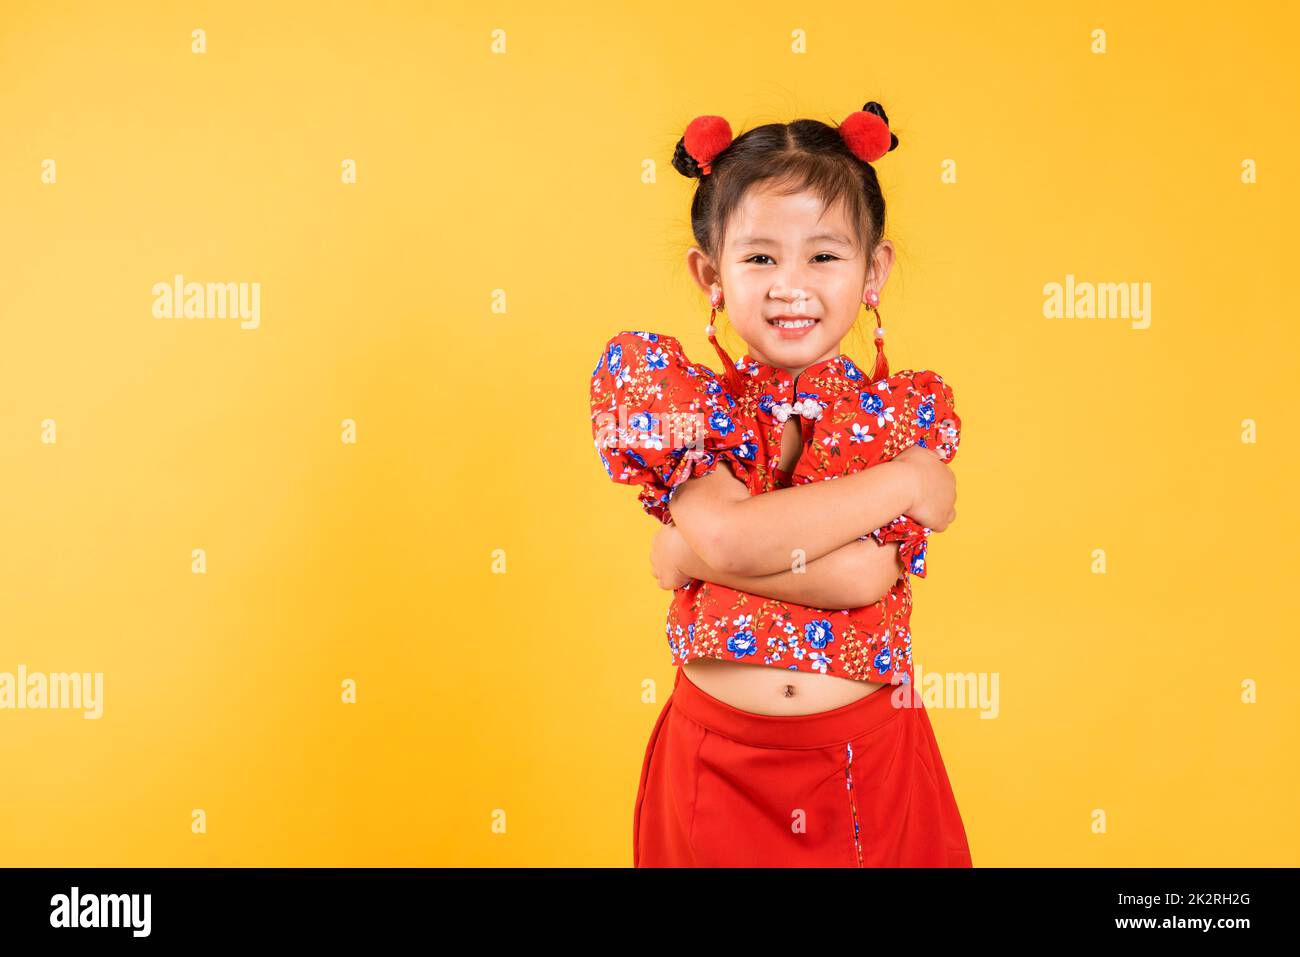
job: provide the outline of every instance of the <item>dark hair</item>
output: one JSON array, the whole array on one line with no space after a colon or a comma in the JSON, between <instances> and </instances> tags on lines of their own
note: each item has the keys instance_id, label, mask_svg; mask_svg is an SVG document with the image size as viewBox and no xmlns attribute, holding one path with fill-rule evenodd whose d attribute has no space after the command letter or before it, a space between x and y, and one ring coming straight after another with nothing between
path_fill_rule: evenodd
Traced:
<instances>
[{"instance_id":1,"label":"dark hair","mask_svg":"<svg viewBox=\"0 0 1300 957\"><path fill-rule=\"evenodd\" d=\"M836 127L814 119L798 119L792 122L761 125L740 135L713 158L710 172L703 176L700 164L685 150L685 136L678 141L671 164L684 176L701 179L690 206L692 229L698 245L716 261L724 243L727 223L749 187L764 181L787 185L786 193L808 190L819 196L827 208L844 201L851 222L855 223L859 242L869 258L884 232L886 207L874 167L853 153ZM862 108L889 123L882 104L871 100ZM889 151L897 147L898 139L891 131Z\"/></svg>"}]
</instances>

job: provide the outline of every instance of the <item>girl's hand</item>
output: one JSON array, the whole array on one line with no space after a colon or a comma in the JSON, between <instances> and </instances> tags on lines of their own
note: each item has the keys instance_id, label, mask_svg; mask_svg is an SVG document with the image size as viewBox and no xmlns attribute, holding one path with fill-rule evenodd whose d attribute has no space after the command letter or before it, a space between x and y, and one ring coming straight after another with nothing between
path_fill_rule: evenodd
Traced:
<instances>
[{"instance_id":1,"label":"girl's hand","mask_svg":"<svg viewBox=\"0 0 1300 957\"><path fill-rule=\"evenodd\" d=\"M657 532L652 543L651 558L652 573L658 581L661 589L674 590L685 585L692 578L680 570L679 556L682 549L687 547L676 526L665 526Z\"/></svg>"},{"instance_id":2,"label":"girl's hand","mask_svg":"<svg viewBox=\"0 0 1300 957\"><path fill-rule=\"evenodd\" d=\"M891 460L903 464L910 473L909 487L912 502L905 512L911 518L934 531L943 531L955 518L956 481L950 467L940 459L933 450L917 446L911 446Z\"/></svg>"}]
</instances>

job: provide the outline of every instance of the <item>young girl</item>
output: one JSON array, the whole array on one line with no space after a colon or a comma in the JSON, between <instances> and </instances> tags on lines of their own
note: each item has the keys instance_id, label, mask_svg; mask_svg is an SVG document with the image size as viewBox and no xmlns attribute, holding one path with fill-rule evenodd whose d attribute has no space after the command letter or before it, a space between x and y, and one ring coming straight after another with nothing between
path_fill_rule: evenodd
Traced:
<instances>
[{"instance_id":1,"label":"young girl","mask_svg":"<svg viewBox=\"0 0 1300 957\"><path fill-rule=\"evenodd\" d=\"M706 332L723 362L723 375L687 359L675 337L626 331L609 340L591 376L591 412L597 451L612 480L641 485L640 504L666 526L655 538L651 566L661 585L675 590L666 625L677 677L646 748L634 814L634 866L972 866L965 831L927 714L911 686L910 575L925 576L928 535L954 520L955 484L949 465L961 433L950 387L933 371L889 373L877 311L876 360L870 376L839 350L863 303L874 309L893 262L893 246L882 238L886 207L872 163L898 145L882 107L873 101L835 127L812 119L761 126L733 139L726 120L708 115L692 121L675 151L674 168L700 181L692 205L691 274L727 314L749 349L734 363L717 341L711 320Z\"/></svg>"}]
</instances>

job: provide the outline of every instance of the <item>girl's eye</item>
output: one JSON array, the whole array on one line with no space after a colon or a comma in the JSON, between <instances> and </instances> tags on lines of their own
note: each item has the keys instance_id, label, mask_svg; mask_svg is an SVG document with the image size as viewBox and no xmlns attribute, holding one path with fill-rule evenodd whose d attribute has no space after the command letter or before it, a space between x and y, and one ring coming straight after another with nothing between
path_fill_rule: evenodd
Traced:
<instances>
[{"instance_id":1,"label":"girl's eye","mask_svg":"<svg viewBox=\"0 0 1300 957\"><path fill-rule=\"evenodd\" d=\"M746 262L753 262L757 259L770 259L770 257L765 254L757 254L749 258ZM823 257L827 257L829 259L836 259L840 258L831 254L827 254L819 254L814 257L814 261Z\"/></svg>"}]
</instances>

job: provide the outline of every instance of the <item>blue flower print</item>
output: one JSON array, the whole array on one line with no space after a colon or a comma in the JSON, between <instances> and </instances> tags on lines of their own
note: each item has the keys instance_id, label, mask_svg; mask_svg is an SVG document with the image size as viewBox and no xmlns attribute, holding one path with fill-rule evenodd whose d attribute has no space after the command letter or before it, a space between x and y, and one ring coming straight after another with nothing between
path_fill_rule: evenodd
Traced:
<instances>
[{"instance_id":1,"label":"blue flower print","mask_svg":"<svg viewBox=\"0 0 1300 957\"><path fill-rule=\"evenodd\" d=\"M635 447L643 448L661 450L664 445L664 437L659 431L660 421L658 417L649 412L636 413L629 417L629 445Z\"/></svg>"},{"instance_id":2,"label":"blue flower print","mask_svg":"<svg viewBox=\"0 0 1300 957\"><path fill-rule=\"evenodd\" d=\"M653 414L647 411L635 413L629 417L628 424L630 428L642 432L652 432L655 424Z\"/></svg>"},{"instance_id":3,"label":"blue flower print","mask_svg":"<svg viewBox=\"0 0 1300 957\"><path fill-rule=\"evenodd\" d=\"M648 468L648 462L634 450L629 448L624 450L624 454L636 465L641 468Z\"/></svg>"},{"instance_id":4,"label":"blue flower print","mask_svg":"<svg viewBox=\"0 0 1300 957\"><path fill-rule=\"evenodd\" d=\"M596 378L605 362L606 357L606 353L602 352L598 360L597 366L595 368L592 373L592 378Z\"/></svg>"},{"instance_id":5,"label":"blue flower print","mask_svg":"<svg viewBox=\"0 0 1300 957\"><path fill-rule=\"evenodd\" d=\"M845 376L849 379L855 381L861 380L865 378L864 374L859 370L850 358L842 355L841 358Z\"/></svg>"},{"instance_id":6,"label":"blue flower print","mask_svg":"<svg viewBox=\"0 0 1300 957\"><path fill-rule=\"evenodd\" d=\"M746 461L755 461L758 447L755 442L747 441L734 448L734 453L737 458Z\"/></svg>"},{"instance_id":7,"label":"blue flower print","mask_svg":"<svg viewBox=\"0 0 1300 957\"><path fill-rule=\"evenodd\" d=\"M883 675L889 673L891 666L891 650L887 645L873 658L873 664L876 669L878 674ZM887 631L886 637L889 635Z\"/></svg>"},{"instance_id":8,"label":"blue flower print","mask_svg":"<svg viewBox=\"0 0 1300 957\"><path fill-rule=\"evenodd\" d=\"M667 368L668 362L668 357L661 348L652 350L647 349L645 359L647 367L652 370L661 370Z\"/></svg>"},{"instance_id":9,"label":"blue flower print","mask_svg":"<svg viewBox=\"0 0 1300 957\"><path fill-rule=\"evenodd\" d=\"M772 394L766 393L760 397L758 404L759 410L770 415L772 406L776 403Z\"/></svg>"},{"instance_id":10,"label":"blue flower print","mask_svg":"<svg viewBox=\"0 0 1300 957\"><path fill-rule=\"evenodd\" d=\"M927 430L935 422L936 416L932 400L928 400L920 405L917 410L917 418L916 425Z\"/></svg>"},{"instance_id":11,"label":"blue flower print","mask_svg":"<svg viewBox=\"0 0 1300 957\"><path fill-rule=\"evenodd\" d=\"M695 623L691 622L687 627L688 642L694 645L695 637Z\"/></svg>"},{"instance_id":12,"label":"blue flower print","mask_svg":"<svg viewBox=\"0 0 1300 957\"><path fill-rule=\"evenodd\" d=\"M642 331L634 331L630 333L650 342L659 342L659 334Z\"/></svg>"},{"instance_id":13,"label":"blue flower print","mask_svg":"<svg viewBox=\"0 0 1300 957\"><path fill-rule=\"evenodd\" d=\"M714 379L709 379L705 384L705 393L711 395L716 395L722 391L722 386Z\"/></svg>"},{"instance_id":14,"label":"blue flower print","mask_svg":"<svg viewBox=\"0 0 1300 957\"><path fill-rule=\"evenodd\" d=\"M912 558L910 564L910 573L919 576L923 574L925 569L926 552L928 547L928 541L922 543Z\"/></svg>"},{"instance_id":15,"label":"blue flower print","mask_svg":"<svg viewBox=\"0 0 1300 957\"><path fill-rule=\"evenodd\" d=\"M608 351L608 370L611 375L617 378L621 370L622 364L622 345L616 343L611 345Z\"/></svg>"},{"instance_id":16,"label":"blue flower print","mask_svg":"<svg viewBox=\"0 0 1300 957\"><path fill-rule=\"evenodd\" d=\"M736 426L728 414L721 410L715 410L709 417L709 426L715 431L724 436L735 430Z\"/></svg>"},{"instance_id":17,"label":"blue flower print","mask_svg":"<svg viewBox=\"0 0 1300 957\"><path fill-rule=\"evenodd\" d=\"M870 415L876 415L878 427L883 427L887 421L894 422L893 415L894 407L885 407L883 401L880 396L872 392L861 392L860 397L860 405L863 411Z\"/></svg>"},{"instance_id":18,"label":"blue flower print","mask_svg":"<svg viewBox=\"0 0 1300 957\"><path fill-rule=\"evenodd\" d=\"M823 648L834 639L831 623L828 619L821 619L810 622L805 625L805 638L811 646L818 649Z\"/></svg>"},{"instance_id":19,"label":"blue flower print","mask_svg":"<svg viewBox=\"0 0 1300 957\"><path fill-rule=\"evenodd\" d=\"M727 648L734 656L738 660L756 653L757 643L752 632L748 630L743 630L729 636L727 643Z\"/></svg>"},{"instance_id":20,"label":"blue flower print","mask_svg":"<svg viewBox=\"0 0 1300 957\"><path fill-rule=\"evenodd\" d=\"M813 652L810 657L810 666L821 673L825 674L829 668L832 661L830 657L820 652Z\"/></svg>"},{"instance_id":21,"label":"blue flower print","mask_svg":"<svg viewBox=\"0 0 1300 957\"><path fill-rule=\"evenodd\" d=\"M677 627L677 638L668 637L668 648L672 648L672 658L686 658L686 642L682 640L682 628L680 624ZM694 632L689 638L694 642ZM694 625L690 625L689 631L694 628Z\"/></svg>"}]
</instances>

